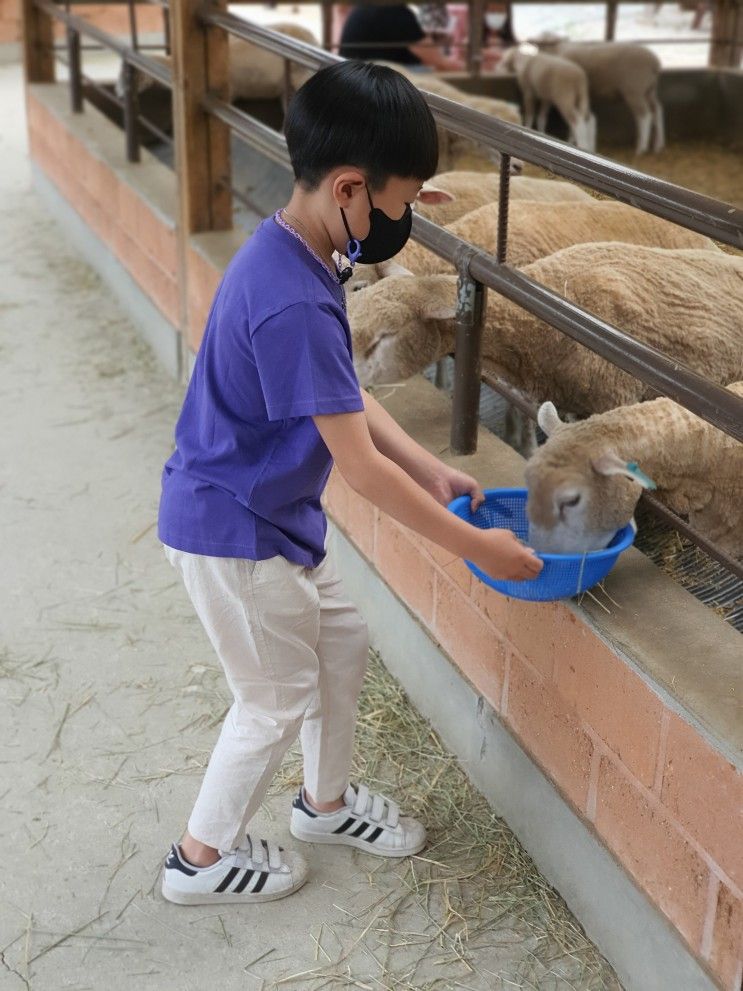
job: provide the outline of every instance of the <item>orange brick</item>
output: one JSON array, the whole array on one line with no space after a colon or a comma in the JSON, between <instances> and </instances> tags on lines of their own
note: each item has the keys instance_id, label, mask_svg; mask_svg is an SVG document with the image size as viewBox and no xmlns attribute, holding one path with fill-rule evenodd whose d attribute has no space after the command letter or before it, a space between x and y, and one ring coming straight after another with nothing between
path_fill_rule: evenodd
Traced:
<instances>
[{"instance_id":1,"label":"orange brick","mask_svg":"<svg viewBox=\"0 0 743 991\"><path fill-rule=\"evenodd\" d=\"M427 538L421 536L418 538L426 551L436 563L443 567L458 559L454 554L446 550Z\"/></svg>"},{"instance_id":2,"label":"orange brick","mask_svg":"<svg viewBox=\"0 0 743 991\"><path fill-rule=\"evenodd\" d=\"M460 587L438 571L435 586L436 606L435 635L444 649L480 693L485 696L495 709L500 710L502 690L505 676L505 644L495 628L469 601Z\"/></svg>"},{"instance_id":3,"label":"orange brick","mask_svg":"<svg viewBox=\"0 0 743 991\"><path fill-rule=\"evenodd\" d=\"M105 213L110 215L113 220L117 219L118 211L117 207L119 180L115 173L106 162L99 159L92 155L88 155L84 171L79 174L84 175L86 187L89 193L98 203L101 210Z\"/></svg>"},{"instance_id":4,"label":"orange brick","mask_svg":"<svg viewBox=\"0 0 743 991\"><path fill-rule=\"evenodd\" d=\"M501 634L505 636L508 615L511 601L505 596L497 592L473 575L472 580L470 594L473 602L498 630Z\"/></svg>"},{"instance_id":5,"label":"orange brick","mask_svg":"<svg viewBox=\"0 0 743 991\"><path fill-rule=\"evenodd\" d=\"M735 897L728 887L721 883L719 887L711 951L709 957L710 966L720 982L725 991L740 991L743 974L743 901Z\"/></svg>"},{"instance_id":6,"label":"orange brick","mask_svg":"<svg viewBox=\"0 0 743 991\"><path fill-rule=\"evenodd\" d=\"M433 618L434 584L434 565L424 555L411 538L410 531L402 528L385 515L381 514L378 522L374 552L374 560L377 568L388 584L404 601L410 609L430 625Z\"/></svg>"},{"instance_id":7,"label":"orange brick","mask_svg":"<svg viewBox=\"0 0 743 991\"><path fill-rule=\"evenodd\" d=\"M456 558L442 569L445 574L461 588L465 595L470 596L473 576L472 573L461 559Z\"/></svg>"},{"instance_id":8,"label":"orange brick","mask_svg":"<svg viewBox=\"0 0 743 991\"><path fill-rule=\"evenodd\" d=\"M658 755L663 705L639 677L568 610L563 609L557 620L554 679L562 695L629 769L649 788L653 784Z\"/></svg>"},{"instance_id":9,"label":"orange brick","mask_svg":"<svg viewBox=\"0 0 743 991\"><path fill-rule=\"evenodd\" d=\"M564 703L552 685L512 653L510 660L509 686L505 718L524 746L579 810L585 811L593 743L582 728L574 712Z\"/></svg>"},{"instance_id":10,"label":"orange brick","mask_svg":"<svg viewBox=\"0 0 743 991\"><path fill-rule=\"evenodd\" d=\"M343 529L360 550L370 561L373 557L374 537L376 525L375 507L367 500L349 488L345 520L341 521Z\"/></svg>"},{"instance_id":11,"label":"orange brick","mask_svg":"<svg viewBox=\"0 0 743 991\"><path fill-rule=\"evenodd\" d=\"M681 834L677 825L653 796L648 794L611 760L603 756L600 764L595 825L597 830L638 884L659 907L685 938L693 951L698 952L701 942L707 903L709 872L705 863Z\"/></svg>"},{"instance_id":12,"label":"orange brick","mask_svg":"<svg viewBox=\"0 0 743 991\"><path fill-rule=\"evenodd\" d=\"M696 731L676 715L672 715L669 730L664 773L661 795L662 801L736 884L743 888L743 776L705 741Z\"/></svg>"},{"instance_id":13,"label":"orange brick","mask_svg":"<svg viewBox=\"0 0 743 991\"><path fill-rule=\"evenodd\" d=\"M506 636L518 652L529 661L549 680L552 676L554 649L554 629L557 611L563 607L553 602L530 602L514 599L509 601L506 628Z\"/></svg>"}]
</instances>

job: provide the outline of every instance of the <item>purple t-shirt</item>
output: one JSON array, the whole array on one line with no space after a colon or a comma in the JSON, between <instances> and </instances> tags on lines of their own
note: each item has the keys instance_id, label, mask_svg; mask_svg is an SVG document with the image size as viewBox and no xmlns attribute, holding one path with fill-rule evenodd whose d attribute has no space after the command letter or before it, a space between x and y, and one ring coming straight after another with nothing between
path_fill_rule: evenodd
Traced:
<instances>
[{"instance_id":1,"label":"purple t-shirt","mask_svg":"<svg viewBox=\"0 0 743 991\"><path fill-rule=\"evenodd\" d=\"M175 433L176 450L163 469L158 534L164 544L195 554L262 559L279 555L306 567L315 567L323 560L326 522L319 500L332 466L332 458L313 421L311 415L363 411L364 405L353 364L351 337L345 311L344 291L337 279L299 239L272 219L265 220L231 260L215 295Z\"/></svg>"}]
</instances>

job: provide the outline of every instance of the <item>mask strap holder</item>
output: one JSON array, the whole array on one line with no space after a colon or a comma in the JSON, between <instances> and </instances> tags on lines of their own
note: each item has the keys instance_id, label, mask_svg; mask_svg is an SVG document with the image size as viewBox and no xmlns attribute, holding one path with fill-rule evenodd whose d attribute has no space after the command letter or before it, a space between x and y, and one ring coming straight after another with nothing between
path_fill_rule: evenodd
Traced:
<instances>
[{"instance_id":1,"label":"mask strap holder","mask_svg":"<svg viewBox=\"0 0 743 991\"><path fill-rule=\"evenodd\" d=\"M341 271L339 275L339 280L342 285L351 278L357 260L361 257L362 251L360 243L352 234L343 208L341 208L341 212L344 225L349 238L346 248L345 254L350 264Z\"/></svg>"}]
</instances>

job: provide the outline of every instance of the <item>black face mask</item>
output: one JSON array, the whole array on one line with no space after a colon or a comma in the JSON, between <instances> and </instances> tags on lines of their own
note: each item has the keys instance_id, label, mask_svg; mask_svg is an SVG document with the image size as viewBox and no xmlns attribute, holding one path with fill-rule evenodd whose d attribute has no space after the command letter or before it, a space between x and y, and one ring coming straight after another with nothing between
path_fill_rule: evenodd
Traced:
<instances>
[{"instance_id":1,"label":"black face mask","mask_svg":"<svg viewBox=\"0 0 743 991\"><path fill-rule=\"evenodd\" d=\"M343 207L341 211L344 225L349 238L346 254L352 265L341 273L341 281L345 282L351 276L354 264L358 261L364 264L374 264L388 260L398 253L409 239L412 226L412 208L408 204L400 220L392 220L380 209L374 206L367 186L367 194L370 206L370 227L368 236L360 241L354 237L351 231Z\"/></svg>"}]
</instances>

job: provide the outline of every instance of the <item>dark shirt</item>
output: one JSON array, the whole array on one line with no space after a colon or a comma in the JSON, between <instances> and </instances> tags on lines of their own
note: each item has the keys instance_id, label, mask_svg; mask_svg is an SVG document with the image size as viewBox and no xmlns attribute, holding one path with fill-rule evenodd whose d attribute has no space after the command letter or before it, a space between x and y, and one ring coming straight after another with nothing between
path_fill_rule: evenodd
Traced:
<instances>
[{"instance_id":1,"label":"dark shirt","mask_svg":"<svg viewBox=\"0 0 743 991\"><path fill-rule=\"evenodd\" d=\"M355 7L346 19L341 38L340 53L343 57L379 61L389 61L407 65L420 64L420 59L405 47L385 47L385 43L396 42L416 43L423 40L425 36L413 11L405 5L385 6L371 6L361 5ZM379 43L378 46L356 48L347 46L353 43Z\"/></svg>"}]
</instances>

